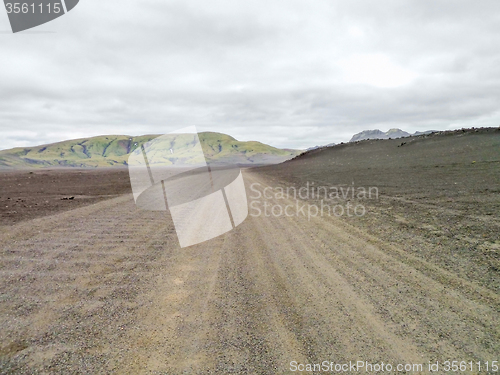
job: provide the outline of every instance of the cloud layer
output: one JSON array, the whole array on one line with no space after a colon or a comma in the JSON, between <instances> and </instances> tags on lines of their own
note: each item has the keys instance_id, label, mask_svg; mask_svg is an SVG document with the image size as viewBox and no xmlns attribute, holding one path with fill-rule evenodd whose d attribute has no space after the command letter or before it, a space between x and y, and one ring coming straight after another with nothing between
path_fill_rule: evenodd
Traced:
<instances>
[{"instance_id":1,"label":"cloud layer","mask_svg":"<svg viewBox=\"0 0 500 375\"><path fill-rule=\"evenodd\" d=\"M104 134L139 134L164 133L189 125L196 125L200 131L209 130L227 133L241 140L257 140L280 147L306 148L315 145L349 140L354 133L367 129L400 127L407 131L500 125L500 39L500 15L498 2L438 1L308 1L302 0L241 2L229 1L136 1L104 2L85 0L67 15L27 33L0 33L0 149L46 143L65 139ZM0 12L0 30L9 30L7 14Z\"/></svg>"}]
</instances>

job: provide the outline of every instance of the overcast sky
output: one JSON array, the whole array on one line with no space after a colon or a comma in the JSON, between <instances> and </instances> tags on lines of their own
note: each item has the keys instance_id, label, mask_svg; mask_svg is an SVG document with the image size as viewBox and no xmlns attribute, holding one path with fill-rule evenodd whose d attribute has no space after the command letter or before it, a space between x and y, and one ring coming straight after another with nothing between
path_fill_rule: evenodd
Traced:
<instances>
[{"instance_id":1,"label":"overcast sky","mask_svg":"<svg viewBox=\"0 0 500 375\"><path fill-rule=\"evenodd\" d=\"M199 131L217 131L229 134L240 140L256 140L279 147L302 148L334 142L348 141L354 133L368 129L402 128L407 131L500 125L500 5L499 1L375 1L271 0L259 1L81 0L78 6L66 15L30 31L11 34L6 11L0 11L0 149L41 144L75 138L106 134L162 134L190 125L196 125Z\"/></svg>"}]
</instances>

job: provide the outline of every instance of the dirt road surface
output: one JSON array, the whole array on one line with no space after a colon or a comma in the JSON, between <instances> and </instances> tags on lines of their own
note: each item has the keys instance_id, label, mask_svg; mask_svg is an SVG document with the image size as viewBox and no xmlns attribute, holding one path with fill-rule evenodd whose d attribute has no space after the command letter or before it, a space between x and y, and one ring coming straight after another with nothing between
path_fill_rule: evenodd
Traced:
<instances>
[{"instance_id":1,"label":"dirt road surface","mask_svg":"<svg viewBox=\"0 0 500 375\"><path fill-rule=\"evenodd\" d=\"M429 361L491 361L500 359L500 296L491 290L408 253L334 217L249 217L233 231L204 243L180 249L170 216L164 213L136 209L131 194L0 229L1 256L0 261L0 373L223 374L274 374L291 373L291 362L303 363L365 361L374 364L423 364L424 374ZM257 182L263 187L268 183L261 175L246 170L246 185Z\"/></svg>"}]
</instances>

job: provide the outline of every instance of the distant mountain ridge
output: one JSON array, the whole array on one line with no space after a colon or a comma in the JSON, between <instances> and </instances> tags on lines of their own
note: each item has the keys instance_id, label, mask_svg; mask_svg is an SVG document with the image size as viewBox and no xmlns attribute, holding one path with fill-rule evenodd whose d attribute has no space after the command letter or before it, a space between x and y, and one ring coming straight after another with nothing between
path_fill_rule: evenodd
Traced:
<instances>
[{"instance_id":1,"label":"distant mountain ridge","mask_svg":"<svg viewBox=\"0 0 500 375\"><path fill-rule=\"evenodd\" d=\"M394 128L387 131L388 132L383 132L378 129L372 130L366 130L356 134L351 138L350 142L352 142L370 139L387 139L391 138L392 139L420 135L429 134L435 132L435 130L432 130L421 132L418 131L412 134L397 128Z\"/></svg>"},{"instance_id":2,"label":"distant mountain ridge","mask_svg":"<svg viewBox=\"0 0 500 375\"><path fill-rule=\"evenodd\" d=\"M31 147L16 148L0 151L0 168L67 167L103 167L126 166L129 156L135 149L159 136L160 135L146 135L134 137L125 135L109 135L78 139ZM198 134L207 162L216 164L221 163L244 165L250 165L273 164L285 161L299 154L301 150L280 149L255 141L241 142L226 134L211 132L203 132Z\"/></svg>"},{"instance_id":3,"label":"distant mountain ridge","mask_svg":"<svg viewBox=\"0 0 500 375\"><path fill-rule=\"evenodd\" d=\"M334 143L328 143L330 144L322 145L323 146L318 145L311 147L308 148L304 151L308 151L315 150L321 148L334 146L336 144Z\"/></svg>"}]
</instances>

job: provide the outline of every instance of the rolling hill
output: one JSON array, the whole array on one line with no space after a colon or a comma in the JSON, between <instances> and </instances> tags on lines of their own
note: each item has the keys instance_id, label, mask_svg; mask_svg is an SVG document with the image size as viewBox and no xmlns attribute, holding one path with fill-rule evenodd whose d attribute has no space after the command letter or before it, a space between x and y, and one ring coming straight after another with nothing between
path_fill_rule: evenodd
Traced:
<instances>
[{"instance_id":1,"label":"rolling hill","mask_svg":"<svg viewBox=\"0 0 500 375\"><path fill-rule=\"evenodd\" d=\"M65 141L32 147L15 148L0 151L0 168L65 167L79 167L88 168L122 166L126 166L129 155L138 147L160 135L146 135L134 137L125 135L109 135ZM242 165L258 165L279 163L298 155L302 151L287 149L280 149L255 141L241 142L226 134L211 132L201 132L199 138L207 161L213 163L228 163Z\"/></svg>"},{"instance_id":2,"label":"rolling hill","mask_svg":"<svg viewBox=\"0 0 500 375\"><path fill-rule=\"evenodd\" d=\"M302 167L304 172L309 172L311 168L309 164L313 162L326 168L321 173L338 177L339 171L345 171L349 176L361 174L368 170L372 171L378 168L396 170L405 168L421 167L432 168L443 165L474 165L484 163L493 163L497 166L500 161L500 127L498 128L476 128L434 132L429 134L406 137L402 139L372 139L340 144L332 147L308 151L283 164L283 168L294 168L294 173L299 173ZM375 173L373 178L382 183Z\"/></svg>"}]
</instances>

